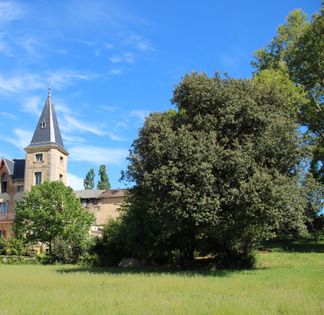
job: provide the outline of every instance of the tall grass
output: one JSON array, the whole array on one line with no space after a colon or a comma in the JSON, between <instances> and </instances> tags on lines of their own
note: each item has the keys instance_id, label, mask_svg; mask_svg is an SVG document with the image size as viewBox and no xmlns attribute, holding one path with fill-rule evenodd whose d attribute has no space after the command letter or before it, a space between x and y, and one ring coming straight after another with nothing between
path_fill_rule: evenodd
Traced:
<instances>
[{"instance_id":1,"label":"tall grass","mask_svg":"<svg viewBox=\"0 0 324 315\"><path fill-rule=\"evenodd\" d=\"M258 265L255 270L245 271L213 271L200 273L196 272L156 272L145 270L134 271L110 269L88 269L75 266L7 265L0 265L0 314L114 314L302 314L324 314L324 253L260 253L258 257Z\"/></svg>"}]
</instances>

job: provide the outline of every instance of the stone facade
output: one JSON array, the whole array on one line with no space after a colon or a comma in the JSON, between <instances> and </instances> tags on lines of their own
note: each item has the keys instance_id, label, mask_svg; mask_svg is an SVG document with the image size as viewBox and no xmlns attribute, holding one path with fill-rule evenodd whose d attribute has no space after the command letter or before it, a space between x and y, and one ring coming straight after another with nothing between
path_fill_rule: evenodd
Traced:
<instances>
[{"instance_id":1,"label":"stone facade","mask_svg":"<svg viewBox=\"0 0 324 315\"><path fill-rule=\"evenodd\" d=\"M126 191L125 189L112 189L108 190L85 190L75 191L77 197L80 198L83 207L95 215L95 224L91 228L91 234L98 236L102 234L103 228L107 222L109 218L116 218L119 214L118 210L120 207L125 197Z\"/></svg>"},{"instance_id":2,"label":"stone facade","mask_svg":"<svg viewBox=\"0 0 324 315\"><path fill-rule=\"evenodd\" d=\"M36 174L39 173L41 174L41 182L48 181L63 181L66 185L67 169L67 153L60 149L49 145L44 146L35 147L28 147L25 149L26 153L25 180L25 191L30 191L31 187L36 184Z\"/></svg>"}]
</instances>

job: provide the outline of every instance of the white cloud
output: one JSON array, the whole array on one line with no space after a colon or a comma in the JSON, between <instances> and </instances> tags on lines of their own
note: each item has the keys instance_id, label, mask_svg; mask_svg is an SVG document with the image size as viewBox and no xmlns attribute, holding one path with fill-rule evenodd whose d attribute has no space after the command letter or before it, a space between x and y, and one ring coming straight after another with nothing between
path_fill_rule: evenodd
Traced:
<instances>
[{"instance_id":1,"label":"white cloud","mask_svg":"<svg viewBox=\"0 0 324 315\"><path fill-rule=\"evenodd\" d=\"M106 135L106 132L96 127L92 124L85 122L82 121L71 116L66 114L64 117L65 122L63 122L63 128L64 128L71 131L76 130L83 132L87 132L92 133L96 135L101 136Z\"/></svg>"},{"instance_id":2,"label":"white cloud","mask_svg":"<svg viewBox=\"0 0 324 315\"><path fill-rule=\"evenodd\" d=\"M23 10L21 5L14 1L1 1L0 4L0 23L4 23L8 22L21 18L21 17L23 14Z\"/></svg>"},{"instance_id":3,"label":"white cloud","mask_svg":"<svg viewBox=\"0 0 324 315\"><path fill-rule=\"evenodd\" d=\"M60 71L56 71L48 73L47 74L48 82L50 86L54 87L57 89L61 89L75 80L88 80L92 79L96 77L95 75L89 74L80 73L76 71L68 70L58 70Z\"/></svg>"},{"instance_id":4,"label":"white cloud","mask_svg":"<svg viewBox=\"0 0 324 315\"><path fill-rule=\"evenodd\" d=\"M0 33L0 52L1 52L6 55L9 56L11 55L11 49L8 43L4 38L4 34Z\"/></svg>"},{"instance_id":5,"label":"white cloud","mask_svg":"<svg viewBox=\"0 0 324 315\"><path fill-rule=\"evenodd\" d=\"M72 111L69 106L65 104L62 100L58 99L55 98L54 102L55 110L57 113L60 112L66 114L71 114L72 112Z\"/></svg>"},{"instance_id":6,"label":"white cloud","mask_svg":"<svg viewBox=\"0 0 324 315\"><path fill-rule=\"evenodd\" d=\"M41 103L40 105L41 99L41 98L37 96L33 96L26 99L22 105L22 109L25 113L26 112L34 114L39 117L41 112L41 107L40 109Z\"/></svg>"},{"instance_id":7,"label":"white cloud","mask_svg":"<svg viewBox=\"0 0 324 315\"><path fill-rule=\"evenodd\" d=\"M33 135L33 133L29 131L21 129L17 128L19 129L14 129L14 137L5 137L4 139L20 149L22 149L29 145Z\"/></svg>"},{"instance_id":8,"label":"white cloud","mask_svg":"<svg viewBox=\"0 0 324 315\"><path fill-rule=\"evenodd\" d=\"M36 52L35 47L35 46L39 44L38 40L31 36L26 36L24 37L19 39L19 45L20 45L24 48L27 53L31 55L35 55Z\"/></svg>"},{"instance_id":9,"label":"white cloud","mask_svg":"<svg viewBox=\"0 0 324 315\"><path fill-rule=\"evenodd\" d=\"M115 48L112 44L108 43L107 43L104 45L106 49L107 48L109 50L114 50Z\"/></svg>"},{"instance_id":10,"label":"white cloud","mask_svg":"<svg viewBox=\"0 0 324 315\"><path fill-rule=\"evenodd\" d=\"M145 120L145 116L146 117L151 113L147 110L132 110L134 111L130 111L128 115L130 116L128 117L133 117L138 119L138 120L142 122Z\"/></svg>"},{"instance_id":11,"label":"white cloud","mask_svg":"<svg viewBox=\"0 0 324 315\"><path fill-rule=\"evenodd\" d=\"M62 134L62 135L64 142L65 143L69 144L73 144L75 145L77 143L84 143L85 141L85 139L77 136Z\"/></svg>"},{"instance_id":12,"label":"white cloud","mask_svg":"<svg viewBox=\"0 0 324 315\"><path fill-rule=\"evenodd\" d=\"M113 69L109 71L109 74L114 75L121 75L122 74L122 70L120 69Z\"/></svg>"},{"instance_id":13,"label":"white cloud","mask_svg":"<svg viewBox=\"0 0 324 315\"><path fill-rule=\"evenodd\" d=\"M84 161L99 164L111 164L118 165L124 162L128 154L128 150L123 148L114 148L116 149L98 147L92 146L77 146L69 148L70 158L73 161Z\"/></svg>"},{"instance_id":14,"label":"white cloud","mask_svg":"<svg viewBox=\"0 0 324 315\"><path fill-rule=\"evenodd\" d=\"M17 120L18 117L15 115L11 113L7 112L0 112L0 116L2 116L6 118L12 119L13 120Z\"/></svg>"},{"instance_id":15,"label":"white cloud","mask_svg":"<svg viewBox=\"0 0 324 315\"><path fill-rule=\"evenodd\" d=\"M105 130L102 126L101 128L97 127L95 127L95 124L87 122L82 121L76 118L71 116L71 115L66 114L63 116L64 120L61 124L61 129L69 133L74 132L72 131L88 132L94 134L98 136L108 136L111 140L116 141L124 141L121 137L117 135L112 132Z\"/></svg>"},{"instance_id":16,"label":"white cloud","mask_svg":"<svg viewBox=\"0 0 324 315\"><path fill-rule=\"evenodd\" d=\"M128 63L130 64L134 62L134 59L132 54L130 53L125 53L123 54L111 56L109 60L113 63Z\"/></svg>"},{"instance_id":17,"label":"white cloud","mask_svg":"<svg viewBox=\"0 0 324 315\"><path fill-rule=\"evenodd\" d=\"M40 74L32 73L27 73L20 75L7 76L5 75L0 75L0 92L17 92L33 90L45 89L50 86L56 89L63 89L67 85L76 80L90 80L96 76L89 74L80 73L76 71L68 70L60 70L58 71L48 72Z\"/></svg>"},{"instance_id":18,"label":"white cloud","mask_svg":"<svg viewBox=\"0 0 324 315\"><path fill-rule=\"evenodd\" d=\"M83 183L83 179L71 173L67 173L67 185L71 187L74 190L80 190L84 189Z\"/></svg>"},{"instance_id":19,"label":"white cloud","mask_svg":"<svg viewBox=\"0 0 324 315\"><path fill-rule=\"evenodd\" d=\"M46 88L45 87L43 80L42 80L40 75L29 73L21 75L14 76L10 76L12 77L0 75L0 91L7 92L17 92L27 90L33 90Z\"/></svg>"},{"instance_id":20,"label":"white cloud","mask_svg":"<svg viewBox=\"0 0 324 315\"><path fill-rule=\"evenodd\" d=\"M138 50L143 51L148 51L153 50L151 43L146 39L139 35L133 35L126 38L125 43L128 44L135 46Z\"/></svg>"},{"instance_id":21,"label":"white cloud","mask_svg":"<svg viewBox=\"0 0 324 315\"><path fill-rule=\"evenodd\" d=\"M120 109L118 106L101 105L100 105L97 108L100 110L110 112L114 112Z\"/></svg>"}]
</instances>

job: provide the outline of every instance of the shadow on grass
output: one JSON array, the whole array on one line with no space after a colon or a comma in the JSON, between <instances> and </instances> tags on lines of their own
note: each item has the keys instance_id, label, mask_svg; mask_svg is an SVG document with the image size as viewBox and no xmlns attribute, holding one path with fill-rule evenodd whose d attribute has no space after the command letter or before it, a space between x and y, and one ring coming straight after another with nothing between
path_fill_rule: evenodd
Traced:
<instances>
[{"instance_id":1,"label":"shadow on grass","mask_svg":"<svg viewBox=\"0 0 324 315\"><path fill-rule=\"evenodd\" d=\"M71 268L65 269L58 269L57 272L64 274L84 272L95 274L127 275L154 275L152 276L161 275L172 275L186 277L193 277L197 276L210 277L227 277L239 273L246 271L247 270L208 270L204 269L192 270L181 270L172 268L160 267L131 267L127 268L117 267L88 267L76 266Z\"/></svg>"},{"instance_id":2,"label":"shadow on grass","mask_svg":"<svg viewBox=\"0 0 324 315\"><path fill-rule=\"evenodd\" d=\"M303 239L287 238L283 238L281 239L277 239L269 241L264 243L264 247L272 249L274 251L287 252L310 253L310 252L315 253L324 253L324 241L323 239L317 242L311 239Z\"/></svg>"}]
</instances>

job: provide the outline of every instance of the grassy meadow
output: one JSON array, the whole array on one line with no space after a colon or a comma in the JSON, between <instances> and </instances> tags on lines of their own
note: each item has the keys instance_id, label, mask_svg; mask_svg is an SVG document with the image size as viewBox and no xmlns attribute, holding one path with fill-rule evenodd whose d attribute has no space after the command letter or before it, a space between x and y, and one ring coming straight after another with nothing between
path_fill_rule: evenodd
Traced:
<instances>
[{"instance_id":1,"label":"grassy meadow","mask_svg":"<svg viewBox=\"0 0 324 315\"><path fill-rule=\"evenodd\" d=\"M256 269L248 271L160 272L149 270L89 269L76 266L45 265L0 265L0 314L115 314L324 314L324 253L302 253L272 252L258 254L258 264Z\"/></svg>"}]
</instances>

